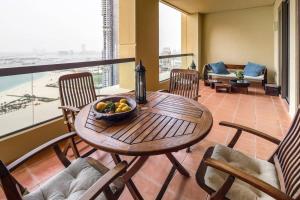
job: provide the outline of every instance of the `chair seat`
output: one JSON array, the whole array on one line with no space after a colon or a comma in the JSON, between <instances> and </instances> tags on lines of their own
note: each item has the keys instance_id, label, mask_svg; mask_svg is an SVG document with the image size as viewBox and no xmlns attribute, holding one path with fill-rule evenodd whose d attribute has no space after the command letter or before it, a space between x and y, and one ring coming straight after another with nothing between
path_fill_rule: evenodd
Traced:
<instances>
[{"instance_id":1,"label":"chair seat","mask_svg":"<svg viewBox=\"0 0 300 200\"><path fill-rule=\"evenodd\" d=\"M22 197L25 200L75 200L80 198L97 180L101 178L104 173L108 170L105 166L100 166L104 168L102 170L96 169L87 162L87 160L92 158L79 158L73 161L70 166L66 168L43 184L38 188L30 193ZM121 193L124 188L124 184L111 184L110 187L113 193L117 195ZM107 200L103 192L95 200Z\"/></svg>"},{"instance_id":2,"label":"chair seat","mask_svg":"<svg viewBox=\"0 0 300 200\"><path fill-rule=\"evenodd\" d=\"M236 77L235 73L233 72L232 72L228 74L216 74L212 72L208 72L208 75L213 77L214 78L220 78L231 79L235 79ZM264 80L264 76L263 74L261 75L256 77L250 76L244 76L244 79L247 80L255 82L257 81L258 82Z\"/></svg>"},{"instance_id":3,"label":"chair seat","mask_svg":"<svg viewBox=\"0 0 300 200\"><path fill-rule=\"evenodd\" d=\"M276 171L275 166L271 163L263 160L252 158L242 153L222 145L215 145L211 158L225 162L231 165L268 183L277 188L280 188L279 182ZM238 179L236 179L226 196L228 199L235 200L253 200L257 199L262 200L269 200L273 198L244 182ZM229 175L213 168L208 167L205 174L204 180L206 185L210 188L216 191L221 187Z\"/></svg>"}]
</instances>

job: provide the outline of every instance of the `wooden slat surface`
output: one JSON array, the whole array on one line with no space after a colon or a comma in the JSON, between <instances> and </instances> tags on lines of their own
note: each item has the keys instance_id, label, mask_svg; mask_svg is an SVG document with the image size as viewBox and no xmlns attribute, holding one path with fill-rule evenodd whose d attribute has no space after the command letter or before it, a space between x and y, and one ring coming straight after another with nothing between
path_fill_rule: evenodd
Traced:
<instances>
[{"instance_id":1,"label":"wooden slat surface","mask_svg":"<svg viewBox=\"0 0 300 200\"><path fill-rule=\"evenodd\" d=\"M156 140L165 138L166 137L172 137L189 134L192 134L196 125L196 124L188 121L184 121L176 118L157 114L149 112L143 112L131 120L130 123L121 125L121 128L116 129L114 128L115 131L110 133L111 137L119 141L124 142L128 144L134 144ZM103 123L103 120L99 120L95 119L90 109L90 113L85 125L85 127L95 131L101 133L114 125L111 123Z\"/></svg>"},{"instance_id":2,"label":"wooden slat surface","mask_svg":"<svg viewBox=\"0 0 300 200\"><path fill-rule=\"evenodd\" d=\"M179 114L185 115L193 117L200 118L202 114L203 113L201 109L198 108L193 105L189 104L187 100L185 98L181 97L176 98L172 97L167 97L156 105L153 107L155 108L166 111Z\"/></svg>"},{"instance_id":3,"label":"wooden slat surface","mask_svg":"<svg viewBox=\"0 0 300 200\"><path fill-rule=\"evenodd\" d=\"M163 152L173 152L187 147L198 142L206 136L212 127L212 115L204 106L191 99L167 93L153 92L147 92L147 97L148 103L138 107L137 113L119 122L111 122L95 119L94 115L91 110L92 103L83 108L77 116L75 123L75 128L79 136L89 144L97 148L114 153L126 155L148 155L159 154ZM134 93L126 93L125 96L134 97Z\"/></svg>"}]
</instances>

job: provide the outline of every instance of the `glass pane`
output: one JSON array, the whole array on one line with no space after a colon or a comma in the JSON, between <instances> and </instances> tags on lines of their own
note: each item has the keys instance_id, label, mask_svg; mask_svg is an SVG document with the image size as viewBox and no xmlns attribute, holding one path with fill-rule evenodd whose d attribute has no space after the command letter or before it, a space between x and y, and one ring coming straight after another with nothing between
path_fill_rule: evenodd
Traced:
<instances>
[{"instance_id":1,"label":"glass pane","mask_svg":"<svg viewBox=\"0 0 300 200\"><path fill-rule=\"evenodd\" d=\"M109 59L117 57L118 17L118 0L54 0L45 0L41 1L29 0L11 0L7 1L1 1L0 12L0 22L1 26L0 37L0 44L3 47L0 52L0 68L7 67L16 67L23 66L73 62Z\"/></svg>"},{"instance_id":2,"label":"glass pane","mask_svg":"<svg viewBox=\"0 0 300 200\"><path fill-rule=\"evenodd\" d=\"M61 63L68 63L118 58L118 8L119 0L91 0L87 1L81 0L45 0L41 1L29 0L17 1L19 0L12 0L10 1L2 1L0 8L0 23L3 30L6 30L0 32L0 43L4 48L0 52L0 69L4 68ZM108 66L99 66L39 73L4 77L0 77L0 136L35 124L61 115L63 113L57 108L60 104L57 79L64 74L88 71L92 73L94 77L95 87L97 93L105 92L105 94L117 93L127 91L128 85L124 84L124 77L120 83L119 65L112 65ZM126 66L126 72L131 69L133 74L134 63L121 64Z\"/></svg>"},{"instance_id":3,"label":"glass pane","mask_svg":"<svg viewBox=\"0 0 300 200\"><path fill-rule=\"evenodd\" d=\"M170 58L160 59L159 64L160 68L159 73L159 80L162 81L170 78L170 74L171 70L177 68L177 69L182 67L182 57L176 57L174 58Z\"/></svg>"},{"instance_id":4,"label":"glass pane","mask_svg":"<svg viewBox=\"0 0 300 200\"><path fill-rule=\"evenodd\" d=\"M33 102L34 112L33 118L34 120L32 125L38 123L54 118L58 116L62 115L62 111L57 108L60 106L58 84L57 82L60 75L62 75L63 74L58 71L52 71L54 72L49 72L37 73L33 74L33 92L34 100Z\"/></svg>"},{"instance_id":5,"label":"glass pane","mask_svg":"<svg viewBox=\"0 0 300 200\"><path fill-rule=\"evenodd\" d=\"M0 77L0 125L1 123L0 130L0 137L6 134L19 129L29 126L33 124L33 107L34 99L32 95L32 74L28 74L24 75L19 75L3 77Z\"/></svg>"},{"instance_id":6,"label":"glass pane","mask_svg":"<svg viewBox=\"0 0 300 200\"><path fill-rule=\"evenodd\" d=\"M162 3L159 3L159 47L160 55L164 55L181 54L181 12ZM181 58L173 58L171 59L166 59L160 60L160 72L159 77L160 81L165 80L169 78L170 70L173 68L181 68Z\"/></svg>"},{"instance_id":7,"label":"glass pane","mask_svg":"<svg viewBox=\"0 0 300 200\"><path fill-rule=\"evenodd\" d=\"M119 70L123 75L124 71L134 75L135 63L133 62L128 63L102 66L89 67L55 71L31 74L0 77L0 137L14 131L16 131L33 125L62 115L62 111L58 108L60 105L58 82L59 77L65 74L84 72L89 72L93 74L95 90L97 94L104 94L108 95L129 92L134 84L129 84L133 78L128 76L119 75Z\"/></svg>"}]
</instances>

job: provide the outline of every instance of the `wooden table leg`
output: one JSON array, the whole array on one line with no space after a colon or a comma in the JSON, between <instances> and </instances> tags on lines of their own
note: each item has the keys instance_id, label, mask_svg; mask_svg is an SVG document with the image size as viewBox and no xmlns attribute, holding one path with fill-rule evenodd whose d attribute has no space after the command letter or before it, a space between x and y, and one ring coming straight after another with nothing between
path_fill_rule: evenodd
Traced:
<instances>
[{"instance_id":1,"label":"wooden table leg","mask_svg":"<svg viewBox=\"0 0 300 200\"><path fill-rule=\"evenodd\" d=\"M161 200L166 191L169 184L173 178L176 171L177 170L183 175L187 177L191 177L190 176L188 172L179 162L171 153L167 153L166 155L173 165L161 189L156 198L156 200Z\"/></svg>"},{"instance_id":2,"label":"wooden table leg","mask_svg":"<svg viewBox=\"0 0 300 200\"><path fill-rule=\"evenodd\" d=\"M176 167L174 166L173 165L163 185L156 198L156 200L161 200L166 191L169 184L173 178L176 171Z\"/></svg>"},{"instance_id":3,"label":"wooden table leg","mask_svg":"<svg viewBox=\"0 0 300 200\"><path fill-rule=\"evenodd\" d=\"M177 170L183 175L187 177L190 177L189 173L180 163L171 153L167 153L166 155L169 160L170 160L174 167L176 167Z\"/></svg>"},{"instance_id":4,"label":"wooden table leg","mask_svg":"<svg viewBox=\"0 0 300 200\"><path fill-rule=\"evenodd\" d=\"M142 196L136 187L134 183L130 178L125 184L127 187L129 191L135 200L143 200L143 197Z\"/></svg>"},{"instance_id":5,"label":"wooden table leg","mask_svg":"<svg viewBox=\"0 0 300 200\"><path fill-rule=\"evenodd\" d=\"M117 164L121 162L122 161L119 155L117 154L111 154L112 157L114 162L116 163L114 164Z\"/></svg>"},{"instance_id":6,"label":"wooden table leg","mask_svg":"<svg viewBox=\"0 0 300 200\"><path fill-rule=\"evenodd\" d=\"M143 156L145 157L140 157L132 166L123 177L125 183L131 194L135 200L143 200L143 198L139 192L137 188L131 179L131 178L142 166L146 161L148 158L148 156ZM167 157L173 165L161 189L156 198L156 200L161 200L166 191L168 186L175 174L176 170L178 170L183 176L190 177L190 174L171 153L167 153L166 155ZM120 156L116 154L112 154L113 159L116 164L120 162L121 162L121 160Z\"/></svg>"},{"instance_id":7,"label":"wooden table leg","mask_svg":"<svg viewBox=\"0 0 300 200\"><path fill-rule=\"evenodd\" d=\"M123 177L123 179L129 191L135 200L143 200L143 198L142 196L135 185L131 178L142 166L146 161L148 159L147 155L146 157L140 157L137 161L137 162L133 164L133 165ZM116 154L111 154L113 159L116 165L117 164L122 161L121 160L120 156Z\"/></svg>"}]
</instances>

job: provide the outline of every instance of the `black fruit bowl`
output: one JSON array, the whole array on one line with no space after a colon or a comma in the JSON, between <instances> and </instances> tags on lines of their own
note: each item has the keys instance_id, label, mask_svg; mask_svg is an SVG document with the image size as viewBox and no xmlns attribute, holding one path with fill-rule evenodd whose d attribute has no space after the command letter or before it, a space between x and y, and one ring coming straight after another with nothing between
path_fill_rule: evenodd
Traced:
<instances>
[{"instance_id":1,"label":"black fruit bowl","mask_svg":"<svg viewBox=\"0 0 300 200\"><path fill-rule=\"evenodd\" d=\"M92 110L96 119L100 120L104 119L103 120L115 121L120 120L126 118L134 113L137 107L136 101L131 98L124 96L111 96L109 97L102 98L94 103L92 107ZM99 102L105 102L109 101L114 102L118 102L122 99L126 99L128 104L131 108L131 110L126 112L116 113L104 113L97 111L96 106Z\"/></svg>"}]
</instances>

